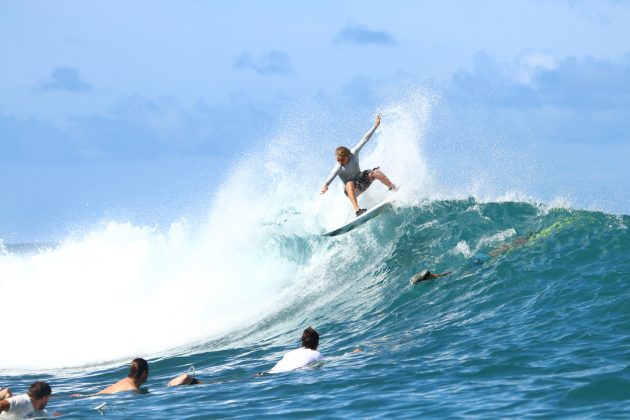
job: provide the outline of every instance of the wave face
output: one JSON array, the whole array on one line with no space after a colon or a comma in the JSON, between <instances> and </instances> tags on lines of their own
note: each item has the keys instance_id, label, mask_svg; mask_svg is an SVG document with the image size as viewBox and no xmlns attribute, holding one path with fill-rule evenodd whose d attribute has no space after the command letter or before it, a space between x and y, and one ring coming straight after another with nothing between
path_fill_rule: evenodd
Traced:
<instances>
[{"instance_id":1,"label":"wave face","mask_svg":"<svg viewBox=\"0 0 630 420\"><path fill-rule=\"evenodd\" d=\"M426 202L418 206L401 206L346 235L332 240L310 234L287 234L291 213L282 223L266 226L267 235L241 253L260 263L258 269L244 275L234 296L220 291L227 284L193 285L194 275L179 274L185 287L159 286L168 269L147 273L157 291L140 293L138 300L118 294L126 286L131 294L138 284L123 285L119 266L74 286L75 300L83 288L90 289L95 299L73 304L63 296L47 305L14 307L13 298L8 305L20 325L31 325L35 311L43 327L35 330L28 347L3 339L3 365L18 370L32 361L48 362L50 380L61 390L94 389L124 374L124 364L98 365L102 361L116 361L112 356L142 342L152 351L151 403L129 397L118 402L120 413L142 414L146 407L176 398L161 385L193 364L210 385L177 392L177 408L164 408L160 415L195 415L208 410L220 416L239 410L253 414L307 414L329 416L364 413L400 415L416 412L447 416L501 414L511 416L536 413L543 415L622 415L630 412L628 356L630 315L627 281L630 270L630 217L593 212L551 209L519 202L481 203L471 199ZM335 357L319 370L254 378L251 374L271 368L286 350L296 346L302 327L313 324L321 333L321 351ZM28 260L35 276L39 265L66 256L76 244L70 243L20 258L5 250L2 270ZM110 227L102 234L113 235L119 230L144 238L157 249L177 242L175 230L165 237L120 226ZM452 275L411 286L408 278L425 267L437 272L452 270ZM202 326L198 316L211 321L201 333L216 335L175 349L166 350ZM125 237L125 249L110 248L134 261L149 251ZM78 414L86 413L88 402L65 402L58 408ZM26 383L36 376L7 372L6 382ZM61 295L54 289L64 282L49 271L51 281L44 294ZM327 407L300 406L305 393ZM112 326L99 323L98 310L109 310ZM76 359L89 365L82 368L58 369ZM21 290L19 296L31 296L25 303L37 302L37 291ZM110 278L110 290L95 291L93 286ZM152 338L161 324L161 336L178 335L174 341ZM216 314L234 317L217 329ZM186 253L174 254L171 248L161 258L182 259ZM364 353L341 356L359 346ZM199 302L217 294L210 306ZM98 246L86 237L81 246ZM126 332L129 323L136 334Z\"/></svg>"},{"instance_id":2,"label":"wave face","mask_svg":"<svg viewBox=\"0 0 630 420\"><path fill-rule=\"evenodd\" d=\"M8 385L20 392L36 379L49 380L57 397L51 400L50 407L77 418L94 416L93 406L106 401L112 418L194 418L273 415L284 417L411 416L418 414L435 417L545 416L626 417L630 414L630 313L628 283L630 276L630 217L509 200L442 197L421 154L424 122L428 117L427 101L390 107L384 114L393 125L383 130L390 140L386 145L378 137L362 158L363 167L379 164L393 180L403 180L394 208L348 234L329 239L318 234L345 221L351 214L348 202L337 188L321 198L312 197L331 158L296 154L287 165L285 152L310 141L301 134L268 142L264 151L244 158L220 189L204 222L177 221L166 229L111 221L48 246L2 244L0 248L0 288L8 332L0 341L0 386ZM320 369L256 377L254 373L270 369L285 352L298 346L300 333L309 324L321 332L320 350L331 358ZM148 394L74 399L69 394L93 392L126 375L127 364L133 357L145 357L152 363ZM193 364L204 386L168 390L164 383L188 369ZM408 279L422 269L452 274L412 286ZM360 200L368 206L388 193L376 184ZM290 186L300 176L319 182L305 181L298 191ZM364 352L348 354L358 346Z\"/></svg>"}]
</instances>

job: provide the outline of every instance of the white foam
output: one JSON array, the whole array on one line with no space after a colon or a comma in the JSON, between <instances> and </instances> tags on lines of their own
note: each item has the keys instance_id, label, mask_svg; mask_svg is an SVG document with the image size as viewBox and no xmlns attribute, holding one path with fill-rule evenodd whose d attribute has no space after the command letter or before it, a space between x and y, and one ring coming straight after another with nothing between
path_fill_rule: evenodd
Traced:
<instances>
[{"instance_id":1,"label":"white foam","mask_svg":"<svg viewBox=\"0 0 630 420\"><path fill-rule=\"evenodd\" d=\"M469 246L466 241L462 241L458 242L453 251L456 254L462 254L464 257L468 258L473 255L473 252L471 251Z\"/></svg>"},{"instance_id":2,"label":"white foam","mask_svg":"<svg viewBox=\"0 0 630 420\"><path fill-rule=\"evenodd\" d=\"M191 222L179 219L166 228L135 225L121 221L107 221L60 241L58 246L29 255L10 253L3 246L0 255L0 289L3 295L2 313L9 318L8 333L0 343L2 369L30 370L94 365L118 360L128 362L131 358L161 355L173 348L221 336L265 319L308 293L318 293L325 289L336 260L355 256L353 238L345 238L343 253L318 238L320 233L352 216L352 209L337 180L326 195L320 196L318 191L334 164L334 147L340 144L354 145L374 121L367 121L352 139L331 138L323 145L319 133L312 133L307 126L320 123L321 114L302 116L288 116L284 127L242 158L219 188L208 211L206 220ZM398 194L411 205L432 195L431 171L423 157L421 148L430 115L432 98L420 92L414 92L407 97L384 107L381 126L361 155L362 168L379 166L395 183L405 185ZM376 184L359 200L366 206L379 201L386 192L385 186ZM296 250L281 244L279 237L297 241Z\"/></svg>"}]
</instances>

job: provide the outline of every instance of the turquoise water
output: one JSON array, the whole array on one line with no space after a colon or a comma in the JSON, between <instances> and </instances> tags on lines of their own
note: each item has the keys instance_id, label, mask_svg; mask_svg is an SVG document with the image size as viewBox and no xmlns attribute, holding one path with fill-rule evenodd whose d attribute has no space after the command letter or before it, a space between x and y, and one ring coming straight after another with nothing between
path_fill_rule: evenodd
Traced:
<instances>
[{"instance_id":1,"label":"turquoise water","mask_svg":"<svg viewBox=\"0 0 630 420\"><path fill-rule=\"evenodd\" d=\"M78 311L65 322L55 317L55 304L45 308L52 315L38 319L54 334L42 337L34 357L47 360L40 368L16 362L25 350L5 336L1 339L0 386L8 385L20 393L35 379L48 380L55 392L48 408L75 418L206 418L275 416L285 418L383 417L388 418L445 417L496 417L626 418L630 417L630 250L629 217L587 211L556 209L520 202L479 202L472 200L437 200L399 207L348 234L333 239L291 229L288 217L277 219L275 227L259 235L252 247L257 265L241 279L240 295L252 294L235 304L229 302L219 315L225 320L251 312L249 317L225 331L216 330L190 344L165 339L183 333L163 322L165 340L146 352L119 356L113 351L91 359L89 355L111 342L122 348L133 344L102 328L103 342L72 354L84 333L66 326L92 314ZM298 346L301 331L310 324L320 332L320 349L330 359L320 368L282 374L253 376L272 367L287 351ZM4 244L0 262L3 274L37 273L33 267L43 263L49 271L71 249L68 244L45 250ZM125 376L132 357L147 357L151 371L145 394L72 398L73 393L90 394ZM155 316L148 301L129 317L141 341L150 341L160 325L149 334L141 331ZM185 371L193 364L203 385L173 389L165 386L169 379ZM454 271L446 277L411 286L408 278L425 267L435 272ZM231 300L222 290L191 289L186 282L190 299L218 294L221 300ZM279 297L268 309L264 303L275 298L262 294L266 283ZM172 292L153 271L146 276L158 287ZM62 358L68 354L86 359L75 368ZM192 319L204 315L192 304L188 309ZM91 322L104 328L108 320L97 316ZM284 280L276 283L268 276L276 270ZM82 239L77 249L93 249ZM60 282L60 286L79 288L78 284ZM106 401L104 413L93 408ZM129 233L120 240L134 242ZM177 319L180 310L169 313ZM358 346L363 352L350 354ZM3 292L7 284L0 280Z\"/></svg>"}]
</instances>

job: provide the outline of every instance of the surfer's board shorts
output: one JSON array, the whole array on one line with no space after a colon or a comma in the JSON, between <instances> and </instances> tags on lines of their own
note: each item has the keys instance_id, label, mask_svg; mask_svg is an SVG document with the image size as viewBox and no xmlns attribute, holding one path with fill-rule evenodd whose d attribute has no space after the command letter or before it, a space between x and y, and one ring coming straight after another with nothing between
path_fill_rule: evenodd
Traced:
<instances>
[{"instance_id":1,"label":"surfer's board shorts","mask_svg":"<svg viewBox=\"0 0 630 420\"><path fill-rule=\"evenodd\" d=\"M359 175L352 180L355 185L355 190L358 195L363 192L369 188L374 179L373 174L372 176L373 171L377 170L381 167L377 167L370 170L366 170L362 171ZM344 193L347 197L348 194L344 186Z\"/></svg>"}]
</instances>

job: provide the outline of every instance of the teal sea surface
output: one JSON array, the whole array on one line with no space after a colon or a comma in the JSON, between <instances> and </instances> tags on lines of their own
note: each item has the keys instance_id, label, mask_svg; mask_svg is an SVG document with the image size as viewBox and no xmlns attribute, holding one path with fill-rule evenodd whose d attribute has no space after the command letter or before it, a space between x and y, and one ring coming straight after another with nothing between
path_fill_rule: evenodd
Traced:
<instances>
[{"instance_id":1,"label":"teal sea surface","mask_svg":"<svg viewBox=\"0 0 630 420\"><path fill-rule=\"evenodd\" d=\"M202 284L187 290L196 306L164 308L165 321L149 309L128 315L137 338L148 339L162 333L166 345L148 348L146 353L132 355L149 359L151 376L144 386L148 392L86 397L125 376L132 356L115 353L75 365L62 362L33 367L13 362L22 352L6 333L0 340L0 386L10 386L16 393L24 392L33 380L47 380L55 392L47 407L70 418L174 418L181 419L278 417L283 418L497 418L630 418L630 217L590 211L553 208L522 202L480 202L472 198L460 200L438 200L397 207L347 234L332 238L282 228L283 218L270 222L253 246L256 258L282 266L284 279L275 293L286 303L275 310L258 312L233 327L185 344L168 341L168 337L187 332L190 322L182 322L181 331L168 325L169 319L201 309L194 296L221 293L221 288L207 292ZM322 366L289 373L257 375L270 369L286 352L299 346L301 331L311 325L320 333L320 351L328 357ZM40 320L53 335L44 337L31 356L77 352L77 357L94 350L76 350L85 333L77 331L73 342L67 326L95 314L67 309L68 318L48 325L45 314ZM5 276L53 263L60 248L3 244L0 253L0 272ZM228 303L221 324L272 298L250 292L269 281L274 269L252 267L237 289L247 305ZM166 382L192 367L204 385L168 388ZM449 276L410 285L410 277L425 268L437 273L452 271ZM24 314L16 312L2 314L18 322ZM158 319L150 331L143 331L143 323ZM4 301L9 282L0 278ZM83 241L81 248L104 250ZM56 311L54 298L46 311ZM79 289L82 283L67 285L61 285ZM156 287L171 287L156 281ZM123 349L124 340L115 343Z\"/></svg>"}]
</instances>

